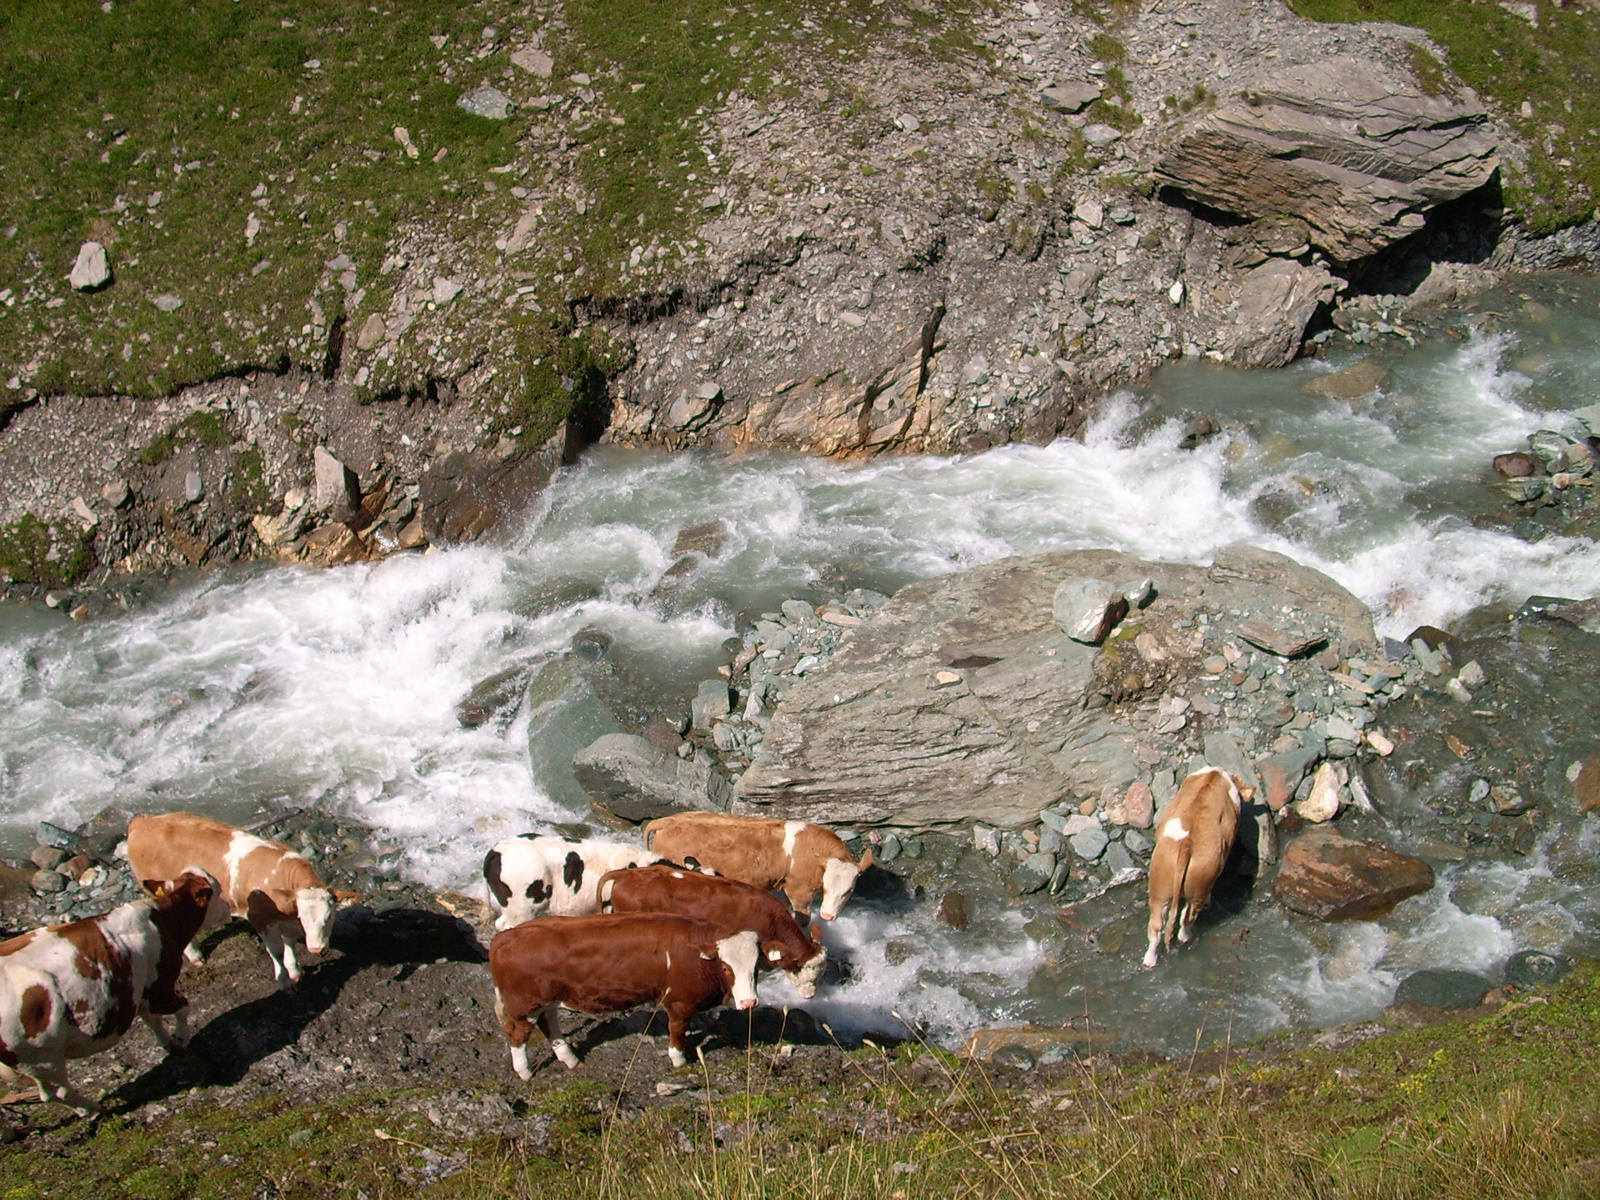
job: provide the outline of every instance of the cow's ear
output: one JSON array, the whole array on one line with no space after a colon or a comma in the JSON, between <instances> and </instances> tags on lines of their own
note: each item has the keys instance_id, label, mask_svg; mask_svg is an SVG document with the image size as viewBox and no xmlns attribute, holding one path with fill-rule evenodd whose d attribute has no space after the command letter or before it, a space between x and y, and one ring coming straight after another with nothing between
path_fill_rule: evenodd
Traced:
<instances>
[{"instance_id":1,"label":"cow's ear","mask_svg":"<svg viewBox=\"0 0 1600 1200\"><path fill-rule=\"evenodd\" d=\"M340 908L347 907L355 903L361 899L363 894L357 891L338 889L332 889L331 893Z\"/></svg>"},{"instance_id":2,"label":"cow's ear","mask_svg":"<svg viewBox=\"0 0 1600 1200\"><path fill-rule=\"evenodd\" d=\"M858 864L859 869L864 872L872 865L873 859L873 850L869 845Z\"/></svg>"},{"instance_id":3,"label":"cow's ear","mask_svg":"<svg viewBox=\"0 0 1600 1200\"><path fill-rule=\"evenodd\" d=\"M170 881L156 880L143 880L140 885L149 895L158 900L165 899L169 892L171 886Z\"/></svg>"},{"instance_id":4,"label":"cow's ear","mask_svg":"<svg viewBox=\"0 0 1600 1200\"><path fill-rule=\"evenodd\" d=\"M712 960L717 958L716 947L707 945L691 943L691 948L697 952L702 959Z\"/></svg>"},{"instance_id":5,"label":"cow's ear","mask_svg":"<svg viewBox=\"0 0 1600 1200\"><path fill-rule=\"evenodd\" d=\"M1246 785L1240 787L1239 790L1242 802L1247 803L1252 802L1256 793L1256 788Z\"/></svg>"},{"instance_id":6,"label":"cow's ear","mask_svg":"<svg viewBox=\"0 0 1600 1200\"><path fill-rule=\"evenodd\" d=\"M820 945L822 941L823 933L822 925L816 922L812 922L809 930L811 938L814 942Z\"/></svg>"}]
</instances>

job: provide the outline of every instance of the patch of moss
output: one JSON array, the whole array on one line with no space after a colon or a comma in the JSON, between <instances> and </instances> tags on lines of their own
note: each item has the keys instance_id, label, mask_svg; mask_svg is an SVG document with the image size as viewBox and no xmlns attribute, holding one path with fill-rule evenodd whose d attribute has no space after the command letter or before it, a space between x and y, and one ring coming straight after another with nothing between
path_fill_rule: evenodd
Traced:
<instances>
[{"instance_id":1,"label":"patch of moss","mask_svg":"<svg viewBox=\"0 0 1600 1200\"><path fill-rule=\"evenodd\" d=\"M48 524L30 512L15 521L0 527L0 573L13 581L47 587L67 586L83 576L93 564L88 539L79 532Z\"/></svg>"},{"instance_id":2,"label":"patch of moss","mask_svg":"<svg viewBox=\"0 0 1600 1200\"><path fill-rule=\"evenodd\" d=\"M255 446L242 450L235 458L230 500L235 509L244 512L264 512L272 500L266 485L262 453Z\"/></svg>"},{"instance_id":3,"label":"patch of moss","mask_svg":"<svg viewBox=\"0 0 1600 1200\"><path fill-rule=\"evenodd\" d=\"M608 380L627 367L629 359L626 349L611 345L603 333L593 328L575 332L569 325L550 325L524 330L518 337L515 351L519 374L508 408L490 424L495 432L511 432L526 447L540 447L564 420L574 419L591 440L602 431L609 411Z\"/></svg>"},{"instance_id":4,"label":"patch of moss","mask_svg":"<svg viewBox=\"0 0 1600 1200\"><path fill-rule=\"evenodd\" d=\"M1326 22L1387 21L1422 29L1445 50L1449 69L1474 89L1500 120L1517 130L1529 149L1526 169L1508 168L1505 197L1531 232L1546 233L1592 216L1600 193L1600 22L1585 6L1538 2L1535 23L1497 3L1439 3L1434 0L1290 0L1290 7L1302 17ZM1435 57L1420 47L1411 56L1410 66L1424 92L1447 86L1448 79L1428 63Z\"/></svg>"}]
</instances>

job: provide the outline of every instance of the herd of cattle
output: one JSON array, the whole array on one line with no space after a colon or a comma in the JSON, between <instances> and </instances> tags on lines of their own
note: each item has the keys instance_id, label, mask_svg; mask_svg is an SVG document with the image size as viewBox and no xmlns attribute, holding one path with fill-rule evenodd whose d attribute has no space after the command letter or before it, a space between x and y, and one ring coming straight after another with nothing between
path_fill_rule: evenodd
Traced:
<instances>
[{"instance_id":1,"label":"herd of cattle","mask_svg":"<svg viewBox=\"0 0 1600 1200\"><path fill-rule=\"evenodd\" d=\"M670 1061L683 1066L686 1027L695 1014L725 1003L753 1008L758 965L789 972L802 996L812 995L826 963L821 926L809 921L814 904L825 921L837 917L871 860L870 850L857 862L836 833L804 822L694 811L648 823L643 846L529 834L501 842L488 851L484 867L489 892L500 912L488 954L498 1018L509 1039L513 1069L530 1079L527 1046L536 1024L561 1062L573 1068L579 1060L561 1034L558 1008L603 1015L654 1003L668 1014ZM280 989L301 979L292 939L297 934L312 954L327 949L337 906L354 897L325 887L305 859L286 847L201 816L172 813L133 817L126 843L127 861L148 896L100 916L34 930L0 944L0 1077L29 1076L43 1100L60 1100L85 1115L99 1107L69 1083L65 1063L114 1047L139 1017L168 1050L187 1042L186 1001L176 988L184 958L199 961L198 942L208 928L243 916L261 937ZM1158 942L1186 941L1232 846L1240 805L1253 794L1237 778L1211 767L1190 774L1157 821L1158 837L1150 868L1147 968L1155 965Z\"/></svg>"}]
</instances>

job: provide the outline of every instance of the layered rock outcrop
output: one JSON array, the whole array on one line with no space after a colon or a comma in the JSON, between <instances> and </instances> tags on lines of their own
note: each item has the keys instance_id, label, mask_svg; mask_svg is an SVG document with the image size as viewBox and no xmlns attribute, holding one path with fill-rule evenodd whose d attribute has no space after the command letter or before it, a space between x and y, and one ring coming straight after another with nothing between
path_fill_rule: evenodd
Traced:
<instances>
[{"instance_id":1,"label":"layered rock outcrop","mask_svg":"<svg viewBox=\"0 0 1600 1200\"><path fill-rule=\"evenodd\" d=\"M1234 640L1238 625L1263 615L1356 653L1375 646L1367 608L1328 578L1277 554L1232 546L1209 567L1150 563L1112 551L1084 551L1008 560L903 588L870 622L849 630L833 658L794 683L773 717L761 754L737 784L736 805L746 810L844 825L928 826L979 821L1010 828L1034 821L1041 809L1067 799L1120 798L1135 782L1156 783L1158 802L1170 796L1177 768L1202 757L1247 773L1256 748L1248 719L1235 724L1226 708L1209 700L1202 680L1257 669L1246 703L1281 708L1291 677L1245 654ZM1081 644L1063 632L1053 613L1052 598L1061 580L1077 576L1154 584L1147 606L1130 614L1103 647Z\"/></svg>"},{"instance_id":2,"label":"layered rock outcrop","mask_svg":"<svg viewBox=\"0 0 1600 1200\"><path fill-rule=\"evenodd\" d=\"M1430 209L1486 185L1498 167L1497 144L1485 110L1469 87L1426 90L1412 76L1379 60L1342 55L1327 60L1289 66L1246 87L1240 96L1198 120L1154 168L1155 180L1205 204L1252 220L1291 214L1307 223L1310 243L1339 263L1366 257L1421 229Z\"/></svg>"}]
</instances>

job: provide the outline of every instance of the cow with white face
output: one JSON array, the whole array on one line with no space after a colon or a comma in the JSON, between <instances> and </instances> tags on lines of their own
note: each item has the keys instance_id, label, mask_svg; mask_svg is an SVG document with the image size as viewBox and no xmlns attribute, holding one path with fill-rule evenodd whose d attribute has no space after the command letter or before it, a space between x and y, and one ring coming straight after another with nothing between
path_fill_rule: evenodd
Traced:
<instances>
[{"instance_id":1,"label":"cow with white face","mask_svg":"<svg viewBox=\"0 0 1600 1200\"><path fill-rule=\"evenodd\" d=\"M136 878L167 878L193 867L213 878L217 887L204 925L184 954L192 961L199 961L198 942L206 930L233 917L245 917L259 935L271 961L275 980L282 990L301 980L301 974L290 936L302 935L308 952L320 955L328 946L339 898L318 878L305 858L281 843L268 841L209 818L182 813L135 816L130 822L127 841L128 861Z\"/></svg>"},{"instance_id":2,"label":"cow with white face","mask_svg":"<svg viewBox=\"0 0 1600 1200\"><path fill-rule=\"evenodd\" d=\"M525 834L499 842L487 853L484 864L485 879L492 902L501 910L494 927L502 931L542 915L577 916L598 912L597 892L601 878L611 871L647 865L663 860L639 845L550 835Z\"/></svg>"},{"instance_id":3,"label":"cow with white face","mask_svg":"<svg viewBox=\"0 0 1600 1200\"><path fill-rule=\"evenodd\" d=\"M872 864L872 852L869 848L857 863L840 837L828 829L811 823L722 813L687 812L653 821L645 826L645 844L658 855L686 865L701 867L762 889L783 891L802 922L807 920L820 891L820 917L832 921L852 895L861 874Z\"/></svg>"},{"instance_id":4,"label":"cow with white face","mask_svg":"<svg viewBox=\"0 0 1600 1200\"><path fill-rule=\"evenodd\" d=\"M669 1058L674 1067L686 1065L685 1037L689 1020L697 1013L728 1002L742 1011L756 1006L755 973L760 953L758 934L748 929L730 935L708 922L664 912L574 917L546 916L497 933L490 945L490 968L495 990L496 1014L510 1042L513 1069L524 1080L531 1078L527 1044L536 1027L550 1042L557 1059L572 1070L580 1061L560 1032L559 1007L601 1016L646 1004L657 1004L668 1014Z\"/></svg>"}]
</instances>

